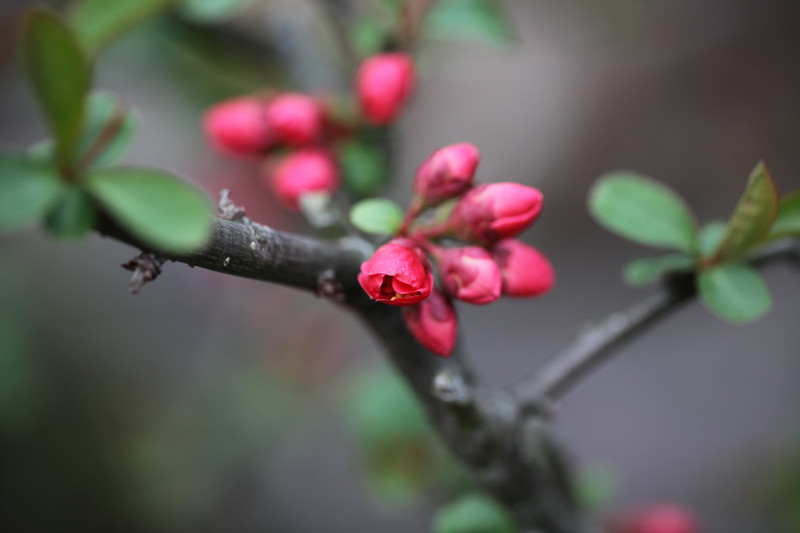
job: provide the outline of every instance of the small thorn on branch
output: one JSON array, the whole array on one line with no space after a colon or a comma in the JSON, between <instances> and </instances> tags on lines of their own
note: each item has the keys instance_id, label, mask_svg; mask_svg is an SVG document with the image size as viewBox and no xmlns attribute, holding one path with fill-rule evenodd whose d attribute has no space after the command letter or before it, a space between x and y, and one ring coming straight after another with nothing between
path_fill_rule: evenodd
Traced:
<instances>
[{"instance_id":1,"label":"small thorn on branch","mask_svg":"<svg viewBox=\"0 0 800 533\"><path fill-rule=\"evenodd\" d=\"M130 290L132 294L137 294L145 284L156 279L161 272L161 268L166 259L152 253L143 253L120 266L133 272L130 282Z\"/></svg>"},{"instance_id":2,"label":"small thorn on branch","mask_svg":"<svg viewBox=\"0 0 800 533\"><path fill-rule=\"evenodd\" d=\"M226 220L247 222L247 218L245 216L245 208L234 204L230 197L230 189L222 189L219 194L220 198L218 205L219 218Z\"/></svg>"}]
</instances>

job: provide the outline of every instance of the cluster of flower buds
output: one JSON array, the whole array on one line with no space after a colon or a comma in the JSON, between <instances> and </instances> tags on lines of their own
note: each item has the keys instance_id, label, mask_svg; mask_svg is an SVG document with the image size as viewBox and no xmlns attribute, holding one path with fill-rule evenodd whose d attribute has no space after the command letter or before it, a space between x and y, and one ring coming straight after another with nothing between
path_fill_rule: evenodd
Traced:
<instances>
[{"instance_id":1,"label":"cluster of flower buds","mask_svg":"<svg viewBox=\"0 0 800 533\"><path fill-rule=\"evenodd\" d=\"M395 238L379 248L372 257L361 265L358 281L369 296L377 302L404 307L404 318L411 332L422 345L441 356L449 356L456 341L457 320L452 299L480 305L491 303L503 296L526 297L541 295L553 287L555 276L551 263L537 249L513 238L535 221L542 210L542 195L537 189L516 183L494 183L475 186L473 180L480 158L477 148L467 143L451 145L434 151L418 169L414 183L415 197ZM434 268L438 275L438 288L434 282Z\"/></svg>"},{"instance_id":2,"label":"cluster of flower buds","mask_svg":"<svg viewBox=\"0 0 800 533\"><path fill-rule=\"evenodd\" d=\"M414 63L409 55L402 53L385 53L370 57L361 64L357 74L355 88L360 114L354 117L343 117L333 111L326 101L302 93L286 93L271 97L250 96L237 98L219 103L206 112L203 126L211 146L220 153L233 156L260 157L272 154L280 154L278 163L268 162L263 165L263 179L273 190L277 198L290 209L298 210L300 195L317 192L335 193L340 183L339 168L335 155L336 143L358 134L358 129L370 125L387 126L398 117L414 86Z\"/></svg>"}]
</instances>

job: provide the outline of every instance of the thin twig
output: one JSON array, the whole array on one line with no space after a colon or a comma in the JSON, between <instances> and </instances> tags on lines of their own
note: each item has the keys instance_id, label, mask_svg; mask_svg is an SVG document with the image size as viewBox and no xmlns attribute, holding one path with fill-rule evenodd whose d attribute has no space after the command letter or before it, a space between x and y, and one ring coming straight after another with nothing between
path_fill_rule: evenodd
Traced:
<instances>
[{"instance_id":1,"label":"thin twig","mask_svg":"<svg viewBox=\"0 0 800 533\"><path fill-rule=\"evenodd\" d=\"M538 370L512 387L511 393L521 404L539 409L546 408L548 403L561 397L569 388L612 355L615 349L655 324L697 295L692 272L666 277L656 293L625 310L614 313L587 328L566 348L547 362ZM800 262L800 247L797 241L790 240L778 243L755 253L749 260L754 266L761 267L780 261Z\"/></svg>"},{"instance_id":2,"label":"thin twig","mask_svg":"<svg viewBox=\"0 0 800 533\"><path fill-rule=\"evenodd\" d=\"M107 148L109 144L120 132L124 124L126 113L126 109L119 105L115 105L113 113L111 117L77 163L75 167L78 175L82 175L91 165Z\"/></svg>"}]
</instances>

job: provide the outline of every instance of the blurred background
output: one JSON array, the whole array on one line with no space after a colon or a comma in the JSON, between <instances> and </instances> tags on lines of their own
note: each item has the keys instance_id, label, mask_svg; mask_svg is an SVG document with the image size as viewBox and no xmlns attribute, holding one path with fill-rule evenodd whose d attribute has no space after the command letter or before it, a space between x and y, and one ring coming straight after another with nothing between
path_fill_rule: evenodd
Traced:
<instances>
[{"instance_id":1,"label":"blurred background","mask_svg":"<svg viewBox=\"0 0 800 533\"><path fill-rule=\"evenodd\" d=\"M6 531L158 531L404 532L428 530L433 510L472 484L431 438L415 405L385 363L379 347L355 318L311 294L168 263L159 279L136 296L128 294L128 273L118 267L138 251L97 235L78 243L53 241L35 227L23 232L0 235L0 528ZM657 254L604 232L588 216L584 200L596 176L623 167L663 180L684 196L702 222L728 217L755 162L766 160L782 193L799 187L800 177L800 4L781 0L510 0L505 2L517 39L505 47L476 42L428 41L422 50L419 89L395 132L393 197L406 204L415 167L436 147L456 142L474 142L483 152L479 180L523 182L541 188L546 198L544 215L522 238L550 256L559 275L556 290L541 299L458 309L470 359L489 386L506 387L567 344L582 323L633 303L653 289L628 289L619 278L622 265L635 257ZM694 509L709 533L797 532L800 489L800 277L788 264L765 271L775 301L769 316L746 328L726 325L694 302L629 345L567 396L559 414L559 429L586 481L586 493L612 511L652 501L677 501ZM333 33L314 0L255 1L223 23L209 23L195 13L173 11L143 25L115 42L95 65L95 87L113 91L138 112L141 124L125 161L173 170L214 195L225 186L253 219L280 229L307 232L302 220L279 207L259 180L259 163L222 158L209 151L198 124L205 108L224 98L272 87L320 92L347 88ZM21 71L17 43L22 12L33 2L4 0L0 8L0 142L5 148L28 146L46 137L45 124Z\"/></svg>"}]
</instances>

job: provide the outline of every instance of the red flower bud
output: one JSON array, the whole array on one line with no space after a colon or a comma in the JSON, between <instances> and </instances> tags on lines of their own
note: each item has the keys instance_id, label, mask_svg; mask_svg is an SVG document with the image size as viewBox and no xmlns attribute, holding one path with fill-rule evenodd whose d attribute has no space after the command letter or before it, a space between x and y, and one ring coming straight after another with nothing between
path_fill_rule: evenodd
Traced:
<instances>
[{"instance_id":1,"label":"red flower bud","mask_svg":"<svg viewBox=\"0 0 800 533\"><path fill-rule=\"evenodd\" d=\"M505 238L514 236L526 228L537 218L541 211L543 198L541 192L534 188L516 183L506 182L487 184L471 189L457 204L451 216L450 222L453 228L462 238L489 244Z\"/></svg>"},{"instance_id":2,"label":"red flower bud","mask_svg":"<svg viewBox=\"0 0 800 533\"><path fill-rule=\"evenodd\" d=\"M397 115L411 92L414 82L414 66L412 58L408 54L400 53L386 53L372 56L360 65L356 78L356 90L362 111L371 122L380 125L385 125L391 122Z\"/></svg>"},{"instance_id":3,"label":"red flower bud","mask_svg":"<svg viewBox=\"0 0 800 533\"><path fill-rule=\"evenodd\" d=\"M258 155L270 146L273 139L263 115L263 106L258 100L251 98L238 98L219 103L211 107L205 114L203 121L203 128L210 143L216 150L229 155Z\"/></svg>"},{"instance_id":4,"label":"red flower bud","mask_svg":"<svg viewBox=\"0 0 800 533\"><path fill-rule=\"evenodd\" d=\"M518 297L536 296L548 292L553 286L555 282L555 274L551 263L544 255L535 248L514 239L507 239L499 242L491 248L491 254L499 267L502 275L502 289L503 295Z\"/></svg>"},{"instance_id":5,"label":"red flower bud","mask_svg":"<svg viewBox=\"0 0 800 533\"><path fill-rule=\"evenodd\" d=\"M332 157L324 150L310 148L297 151L287 156L279 162L272 173L271 182L275 194L280 201L292 210L299 210L298 202L301 195L305 193L322 191L333 193L337 189L339 182L338 170Z\"/></svg>"},{"instance_id":6,"label":"red flower bud","mask_svg":"<svg viewBox=\"0 0 800 533\"><path fill-rule=\"evenodd\" d=\"M416 194L424 200L427 205L435 206L448 199L457 197L471 187L473 177L480 160L479 150L474 145L467 143L461 143L448 146L434 151L423 163L418 169L414 185Z\"/></svg>"},{"instance_id":7,"label":"red flower bud","mask_svg":"<svg viewBox=\"0 0 800 533\"><path fill-rule=\"evenodd\" d=\"M410 331L420 344L440 356L449 357L455 345L457 334L457 318L452 304L442 293L434 289L428 298L418 304L404 309L403 316Z\"/></svg>"},{"instance_id":8,"label":"red flower bud","mask_svg":"<svg viewBox=\"0 0 800 533\"><path fill-rule=\"evenodd\" d=\"M270 102L266 109L265 114L266 123L274 131L278 141L293 146L303 146L313 143L320 137L324 124L321 107L315 99L307 95L298 93L289 93L279 96Z\"/></svg>"},{"instance_id":9,"label":"red flower bud","mask_svg":"<svg viewBox=\"0 0 800 533\"><path fill-rule=\"evenodd\" d=\"M626 514L613 520L610 529L611 533L696 533L700 531L698 523L691 511L675 504L665 503L642 508Z\"/></svg>"},{"instance_id":10,"label":"red flower bud","mask_svg":"<svg viewBox=\"0 0 800 533\"><path fill-rule=\"evenodd\" d=\"M374 300L392 305L403 306L411 305L423 301L430 295L433 285L433 277L428 260L421 251L409 239L396 239L378 248L371 258L362 264L358 278L359 283L368 295Z\"/></svg>"},{"instance_id":11,"label":"red flower bud","mask_svg":"<svg viewBox=\"0 0 800 533\"><path fill-rule=\"evenodd\" d=\"M474 246L445 249L437 258L437 263L445 291L448 295L473 304L486 304L497 300L501 296L502 286L502 276L499 268L489 253L481 247Z\"/></svg>"}]
</instances>

